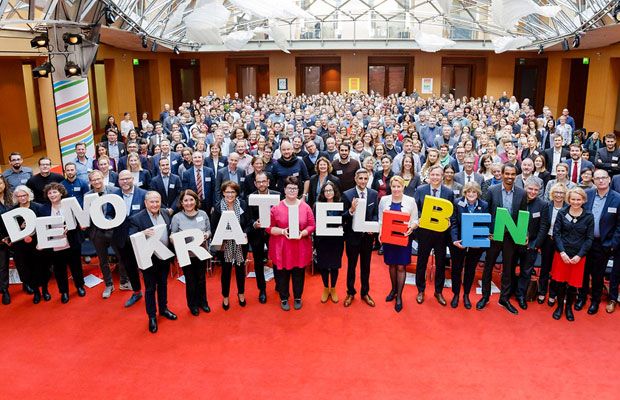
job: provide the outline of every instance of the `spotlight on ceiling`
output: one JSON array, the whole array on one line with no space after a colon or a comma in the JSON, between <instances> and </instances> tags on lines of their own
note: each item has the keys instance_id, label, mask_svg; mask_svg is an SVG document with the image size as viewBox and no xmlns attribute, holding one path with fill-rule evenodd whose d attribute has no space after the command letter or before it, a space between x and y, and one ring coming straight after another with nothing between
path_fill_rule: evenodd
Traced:
<instances>
[{"instance_id":1,"label":"spotlight on ceiling","mask_svg":"<svg viewBox=\"0 0 620 400\"><path fill-rule=\"evenodd\" d=\"M151 48L152 53L153 52L157 52L158 45L156 41L153 41Z\"/></svg>"},{"instance_id":2,"label":"spotlight on ceiling","mask_svg":"<svg viewBox=\"0 0 620 400\"><path fill-rule=\"evenodd\" d=\"M178 46L176 44L173 49L174 54L178 55L180 54L180 50Z\"/></svg>"},{"instance_id":3,"label":"spotlight on ceiling","mask_svg":"<svg viewBox=\"0 0 620 400\"><path fill-rule=\"evenodd\" d=\"M53 72L53 68L52 64L49 61L37 67L35 67L32 71L34 79L35 78L44 78L49 77L49 75Z\"/></svg>"},{"instance_id":4,"label":"spotlight on ceiling","mask_svg":"<svg viewBox=\"0 0 620 400\"><path fill-rule=\"evenodd\" d=\"M143 48L146 49L148 46L147 38L146 35L142 35L141 38L141 43Z\"/></svg>"},{"instance_id":5,"label":"spotlight on ceiling","mask_svg":"<svg viewBox=\"0 0 620 400\"><path fill-rule=\"evenodd\" d=\"M537 54L540 55L544 53L544 46L541 44L540 44L538 49Z\"/></svg>"},{"instance_id":6,"label":"spotlight on ceiling","mask_svg":"<svg viewBox=\"0 0 620 400\"><path fill-rule=\"evenodd\" d=\"M563 39L562 44L562 48L564 52L565 50L565 52L570 50L568 41L565 37L565 39Z\"/></svg>"},{"instance_id":7,"label":"spotlight on ceiling","mask_svg":"<svg viewBox=\"0 0 620 400\"><path fill-rule=\"evenodd\" d=\"M65 69L64 67L66 77L71 77L80 76L81 74L81 69L75 62L69 61L65 63Z\"/></svg>"},{"instance_id":8,"label":"spotlight on ceiling","mask_svg":"<svg viewBox=\"0 0 620 400\"><path fill-rule=\"evenodd\" d=\"M68 33L68 32L63 34L63 41L68 45L78 45L82 43L83 39L82 40L82 35L74 33Z\"/></svg>"},{"instance_id":9,"label":"spotlight on ceiling","mask_svg":"<svg viewBox=\"0 0 620 400\"><path fill-rule=\"evenodd\" d=\"M580 35L578 34L576 34L573 40L572 47L576 49L577 48L580 46Z\"/></svg>"},{"instance_id":10,"label":"spotlight on ceiling","mask_svg":"<svg viewBox=\"0 0 620 400\"><path fill-rule=\"evenodd\" d=\"M117 17L112 8L108 6L108 7L105 8L104 13L106 23L108 26L114 23L115 22Z\"/></svg>"},{"instance_id":11,"label":"spotlight on ceiling","mask_svg":"<svg viewBox=\"0 0 620 400\"><path fill-rule=\"evenodd\" d=\"M49 39L48 34L44 33L34 37L30 42L32 48L44 48L48 47L49 43Z\"/></svg>"}]
</instances>

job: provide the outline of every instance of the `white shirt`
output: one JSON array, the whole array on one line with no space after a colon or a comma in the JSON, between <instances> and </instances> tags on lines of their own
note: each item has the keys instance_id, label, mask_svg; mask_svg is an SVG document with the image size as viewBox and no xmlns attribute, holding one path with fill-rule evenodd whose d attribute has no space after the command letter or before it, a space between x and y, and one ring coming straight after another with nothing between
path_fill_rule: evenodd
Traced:
<instances>
[{"instance_id":1,"label":"white shirt","mask_svg":"<svg viewBox=\"0 0 620 400\"><path fill-rule=\"evenodd\" d=\"M553 175L556 175L556 168L559 163L563 161L561 160L562 154L562 149L556 150L554 147L553 155L552 168L551 170Z\"/></svg>"}]
</instances>

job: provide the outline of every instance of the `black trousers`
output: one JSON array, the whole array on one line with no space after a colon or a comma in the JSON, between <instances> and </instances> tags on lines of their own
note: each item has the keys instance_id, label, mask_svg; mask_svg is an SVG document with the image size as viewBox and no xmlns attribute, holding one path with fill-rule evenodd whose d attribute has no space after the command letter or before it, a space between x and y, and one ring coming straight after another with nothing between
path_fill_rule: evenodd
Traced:
<instances>
[{"instance_id":1,"label":"black trousers","mask_svg":"<svg viewBox=\"0 0 620 400\"><path fill-rule=\"evenodd\" d=\"M538 255L538 251L535 249L531 249L524 246L519 246L517 253L517 257L515 257L515 266L518 259L518 261L520 268L516 292L516 297L525 299L528 286L530 282L536 259Z\"/></svg>"},{"instance_id":2,"label":"black trousers","mask_svg":"<svg viewBox=\"0 0 620 400\"><path fill-rule=\"evenodd\" d=\"M598 304L601 300L604 283L604 275L608 261L611 255L611 252L609 248L603 246L600 239L595 238L589 251L586 256L583 281L582 286L579 290L579 299L584 300L587 298L588 290L590 282L590 278L592 279L591 290L592 302Z\"/></svg>"},{"instance_id":3,"label":"black trousers","mask_svg":"<svg viewBox=\"0 0 620 400\"><path fill-rule=\"evenodd\" d=\"M79 246L57 251L50 250L46 256L49 256L50 258L58 288L60 293L69 293L69 288L67 266L69 267L76 288L80 288L84 286L84 279L81 261L81 250Z\"/></svg>"},{"instance_id":4,"label":"black trousers","mask_svg":"<svg viewBox=\"0 0 620 400\"><path fill-rule=\"evenodd\" d=\"M9 285L9 250L7 246L3 244L0 244L0 292L3 292L8 289Z\"/></svg>"},{"instance_id":5,"label":"black trousers","mask_svg":"<svg viewBox=\"0 0 620 400\"><path fill-rule=\"evenodd\" d=\"M355 286L356 270L358 259L359 257L360 265L360 276L361 288L360 293L362 297L369 293L369 285L370 267L374 236L373 234L363 233L361 238L358 244L353 244L349 242L345 242L345 249L347 257L347 294L352 296L357 293Z\"/></svg>"},{"instance_id":6,"label":"black trousers","mask_svg":"<svg viewBox=\"0 0 620 400\"><path fill-rule=\"evenodd\" d=\"M141 291L141 286L137 263L133 249L132 245L128 239L124 247L118 249L119 253L118 255L125 269L127 276L132 287L133 291Z\"/></svg>"},{"instance_id":7,"label":"black trousers","mask_svg":"<svg viewBox=\"0 0 620 400\"><path fill-rule=\"evenodd\" d=\"M473 285L476 267L484 250L480 248L471 248L459 249L454 247L452 251L452 293L457 296L460 294L461 282L463 282L463 294L469 294ZM462 274L464 275L462 280Z\"/></svg>"},{"instance_id":8,"label":"black trousers","mask_svg":"<svg viewBox=\"0 0 620 400\"><path fill-rule=\"evenodd\" d=\"M191 264L182 268L185 277L186 289L186 298L187 304L190 309L199 307L207 304L206 279L206 260L202 261L197 257L190 257Z\"/></svg>"},{"instance_id":9,"label":"black trousers","mask_svg":"<svg viewBox=\"0 0 620 400\"><path fill-rule=\"evenodd\" d=\"M324 287L328 288L335 288L337 281L339 273L339 269L337 268L331 268L329 269L321 269L320 271L322 280ZM331 286L330 283L330 276L331 278Z\"/></svg>"},{"instance_id":10,"label":"black trousers","mask_svg":"<svg viewBox=\"0 0 620 400\"><path fill-rule=\"evenodd\" d=\"M17 266L21 281L34 289L41 288L47 290L48 284L50 277L50 261L44 257L40 257L43 253L36 249L36 245L35 241L27 243L22 240L13 244L15 261Z\"/></svg>"},{"instance_id":11,"label":"black trousers","mask_svg":"<svg viewBox=\"0 0 620 400\"><path fill-rule=\"evenodd\" d=\"M265 263L264 263L267 253L265 250L265 246L267 242L264 232L256 232L252 238L249 238L253 256L254 260L254 271L255 271L257 287L259 291L266 291L266 283L264 275L264 269Z\"/></svg>"},{"instance_id":12,"label":"black trousers","mask_svg":"<svg viewBox=\"0 0 620 400\"><path fill-rule=\"evenodd\" d=\"M155 318L157 313L157 307L160 313L167 309L167 280L170 269L170 260L162 260L154 256L152 258L153 266L142 271L145 288L145 302L147 315L151 318Z\"/></svg>"},{"instance_id":13,"label":"black trousers","mask_svg":"<svg viewBox=\"0 0 620 400\"><path fill-rule=\"evenodd\" d=\"M482 279L482 291L483 297L489 298L491 293L492 273L495 264L500 253L503 255L503 265L501 279L501 287L500 300L506 301L510 298L512 276L513 274L515 253L518 247L509 235L505 235L503 242L491 241L491 245L486 253L486 257Z\"/></svg>"},{"instance_id":14,"label":"black trousers","mask_svg":"<svg viewBox=\"0 0 620 400\"><path fill-rule=\"evenodd\" d=\"M619 292L618 291L618 287L620 284L620 251L616 251L614 255L614 260L612 269L610 277L610 288L609 290L610 300L614 300L617 301Z\"/></svg>"},{"instance_id":15,"label":"black trousers","mask_svg":"<svg viewBox=\"0 0 620 400\"><path fill-rule=\"evenodd\" d=\"M223 262L222 264L221 285L222 291L222 296L226 298L229 297L232 274L233 263ZM238 294L245 294L245 265L243 264L240 265L234 264L237 287Z\"/></svg>"},{"instance_id":16,"label":"black trousers","mask_svg":"<svg viewBox=\"0 0 620 400\"><path fill-rule=\"evenodd\" d=\"M550 275L555 249L555 243L551 236L547 235L541 246L541 266L538 284L538 295L545 296L549 290L549 298L555 298L557 295L555 288L555 284L550 284Z\"/></svg>"},{"instance_id":17,"label":"black trousers","mask_svg":"<svg viewBox=\"0 0 620 400\"><path fill-rule=\"evenodd\" d=\"M305 277L305 268L297 267L290 270L286 269L280 269L279 274L280 281L278 285L280 297L281 300L288 300L290 296L289 288L289 284L292 276L293 298L296 299L301 299L303 292Z\"/></svg>"},{"instance_id":18,"label":"black trousers","mask_svg":"<svg viewBox=\"0 0 620 400\"><path fill-rule=\"evenodd\" d=\"M416 232L418 244L418 251L416 271L416 286L419 292L424 292L426 288L426 271L429 257L432 249L434 250L436 267L435 278L435 293L442 293L445 281L446 253L448 242L448 237L446 232L436 232L423 228L419 228Z\"/></svg>"}]
</instances>

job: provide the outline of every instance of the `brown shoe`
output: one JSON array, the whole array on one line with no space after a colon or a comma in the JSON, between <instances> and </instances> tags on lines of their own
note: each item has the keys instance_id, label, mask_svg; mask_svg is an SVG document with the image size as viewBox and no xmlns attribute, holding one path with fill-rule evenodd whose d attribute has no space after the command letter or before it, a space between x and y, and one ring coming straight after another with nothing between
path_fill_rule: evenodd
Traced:
<instances>
[{"instance_id":1,"label":"brown shoe","mask_svg":"<svg viewBox=\"0 0 620 400\"><path fill-rule=\"evenodd\" d=\"M355 296L347 294L346 298L345 296L344 305L345 307L349 307L351 304Z\"/></svg>"},{"instance_id":2,"label":"brown shoe","mask_svg":"<svg viewBox=\"0 0 620 400\"><path fill-rule=\"evenodd\" d=\"M367 304L372 307L375 307L375 303L373 299L367 294L368 295L363 296L362 298L366 304Z\"/></svg>"},{"instance_id":3,"label":"brown shoe","mask_svg":"<svg viewBox=\"0 0 620 400\"><path fill-rule=\"evenodd\" d=\"M434 296L437 300L440 305L445 306L446 306L447 303L445 299L441 293L435 293Z\"/></svg>"},{"instance_id":4,"label":"brown shoe","mask_svg":"<svg viewBox=\"0 0 620 400\"><path fill-rule=\"evenodd\" d=\"M616 301L612 300L607 304L606 308L606 312L609 313L613 313L615 310L617 303Z\"/></svg>"},{"instance_id":5,"label":"brown shoe","mask_svg":"<svg viewBox=\"0 0 620 400\"><path fill-rule=\"evenodd\" d=\"M337 296L336 289L334 288L330 288L329 290L329 294L333 303L338 303L339 299L338 294Z\"/></svg>"},{"instance_id":6,"label":"brown shoe","mask_svg":"<svg viewBox=\"0 0 620 400\"><path fill-rule=\"evenodd\" d=\"M417 296L416 300L418 304L422 304L424 301L424 292L419 292Z\"/></svg>"},{"instance_id":7,"label":"brown shoe","mask_svg":"<svg viewBox=\"0 0 620 400\"><path fill-rule=\"evenodd\" d=\"M326 287L324 287L323 292L321 297L321 301L322 303L326 303L329 297L330 291L330 289Z\"/></svg>"}]
</instances>

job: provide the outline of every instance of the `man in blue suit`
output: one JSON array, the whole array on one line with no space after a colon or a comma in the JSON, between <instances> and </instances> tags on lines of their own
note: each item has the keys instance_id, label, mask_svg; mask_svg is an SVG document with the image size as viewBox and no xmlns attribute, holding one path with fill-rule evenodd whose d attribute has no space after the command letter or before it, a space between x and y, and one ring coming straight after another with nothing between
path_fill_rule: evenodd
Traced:
<instances>
[{"instance_id":1,"label":"man in blue suit","mask_svg":"<svg viewBox=\"0 0 620 400\"><path fill-rule=\"evenodd\" d=\"M213 170L203 165L203 153L198 151L193 153L192 158L193 166L183 173L182 182L182 189L190 189L197 193L201 201L201 209L210 214L214 204L216 188L215 187L215 176ZM201 182L200 186L197 182Z\"/></svg>"},{"instance_id":2,"label":"man in blue suit","mask_svg":"<svg viewBox=\"0 0 620 400\"><path fill-rule=\"evenodd\" d=\"M238 153L233 152L228 155L228 163L226 167L220 169L216 172L215 193L215 205L222 199L221 188L222 183L229 181L233 181L239 185L241 189L240 197L246 196L242 189L245 187L245 182L246 176L244 171L238 167L240 157Z\"/></svg>"},{"instance_id":3,"label":"man in blue suit","mask_svg":"<svg viewBox=\"0 0 620 400\"><path fill-rule=\"evenodd\" d=\"M182 189L182 182L180 177L171 173L170 163L168 159L164 158L159 160L159 168L160 174L154 177L150 182L150 189L159 193L161 197L161 206L167 209L169 215L172 215L178 208L178 197Z\"/></svg>"},{"instance_id":4,"label":"man in blue suit","mask_svg":"<svg viewBox=\"0 0 620 400\"><path fill-rule=\"evenodd\" d=\"M171 172L176 175L178 175L178 170L180 165L182 161L181 157L177 152L171 152L170 140L165 139L160 142L160 146L161 152L152 157L153 169L153 175L159 175L159 160L163 158L167 158L170 162Z\"/></svg>"},{"instance_id":5,"label":"man in blue suit","mask_svg":"<svg viewBox=\"0 0 620 400\"><path fill-rule=\"evenodd\" d=\"M138 153L139 149L138 142L132 141L127 143L127 154L119 158L117 169L118 172L127 169L127 158L130 153ZM148 160L144 155L139 155L141 165L144 170L148 170Z\"/></svg>"},{"instance_id":6,"label":"man in blue suit","mask_svg":"<svg viewBox=\"0 0 620 400\"><path fill-rule=\"evenodd\" d=\"M418 294L416 300L418 304L422 304L424 300L424 294L426 286L426 271L429 255L434 248L436 264L435 289L434 295L438 302L444 307L447 303L442 293L445 281L446 252L449 241L449 231L441 232L437 232L420 227L416 231L416 237L418 244L418 251L416 273L416 286L418 290ZM433 166L429 172L429 184L423 185L416 189L414 197L416 201L419 214L423 209L425 198L428 196L440 198L447 200L452 203L454 202L454 193L452 189L442 185L443 175L443 168L440 166Z\"/></svg>"},{"instance_id":7,"label":"man in blue suit","mask_svg":"<svg viewBox=\"0 0 620 400\"><path fill-rule=\"evenodd\" d=\"M618 248L620 241L620 195L610 189L610 177L607 171L598 168L594 173L594 183L596 187L586 191L588 199L584 207L586 211L591 212L594 216L594 238L592 246L586 256L586 260L582 287L579 291L578 298L574 309L578 311L584 307L587 298L590 276L592 280L591 304L588 310L588 315L596 314L598 311L603 289L605 270L609 259ZM617 283L616 286L616 297L610 300L617 300Z\"/></svg>"},{"instance_id":8,"label":"man in blue suit","mask_svg":"<svg viewBox=\"0 0 620 400\"><path fill-rule=\"evenodd\" d=\"M515 266L514 261L518 246L506 231L503 242L491 240L491 246L487 251L482 280L482 297L476 306L476 310L482 310L488 304L491 292L492 272L498 257L501 251L503 258L503 265L501 281L501 290L499 304L513 314L518 314L518 311L509 301L511 291L513 271ZM514 185L518 170L514 164L503 164L502 169L502 183L489 188L485 199L489 205L489 211L492 216L491 228L495 226L495 217L498 206L507 209L516 222L520 210L527 211L527 197L524 190Z\"/></svg>"},{"instance_id":9,"label":"man in blue suit","mask_svg":"<svg viewBox=\"0 0 620 400\"><path fill-rule=\"evenodd\" d=\"M594 170L595 168L593 163L589 161L582 158L582 149L580 145L574 143L571 144L569 149L570 159L566 161L569 168L568 173L568 178L576 184L580 184L580 176L582 171L586 169Z\"/></svg>"},{"instance_id":10,"label":"man in blue suit","mask_svg":"<svg viewBox=\"0 0 620 400\"><path fill-rule=\"evenodd\" d=\"M144 202L146 191L135 186L132 173L126 170L120 172L119 177L119 185L121 189L121 196L126 206L126 218L123 223L114 229L113 242L120 252L119 257L119 266L122 274L123 268L129 280L130 286L125 287L121 286L121 290L133 290L133 293L124 306L129 307L135 304L142 296L140 279L134 253L129 238L129 218L144 209Z\"/></svg>"},{"instance_id":11,"label":"man in blue suit","mask_svg":"<svg viewBox=\"0 0 620 400\"><path fill-rule=\"evenodd\" d=\"M352 226L353 215L357 212L358 199L366 199L366 221L378 221L378 195L376 191L367 187L369 177L368 172L364 169L358 169L355 173L355 180L356 186L344 192L343 197L344 206L343 223L347 260L348 264L347 271L347 295L344 301L344 307L350 307L356 293L355 284L356 267L359 257L360 263L361 299L371 307L375 307L375 302L369 295L369 282L371 258L374 240L374 233L366 232L357 232L353 231Z\"/></svg>"}]
</instances>

